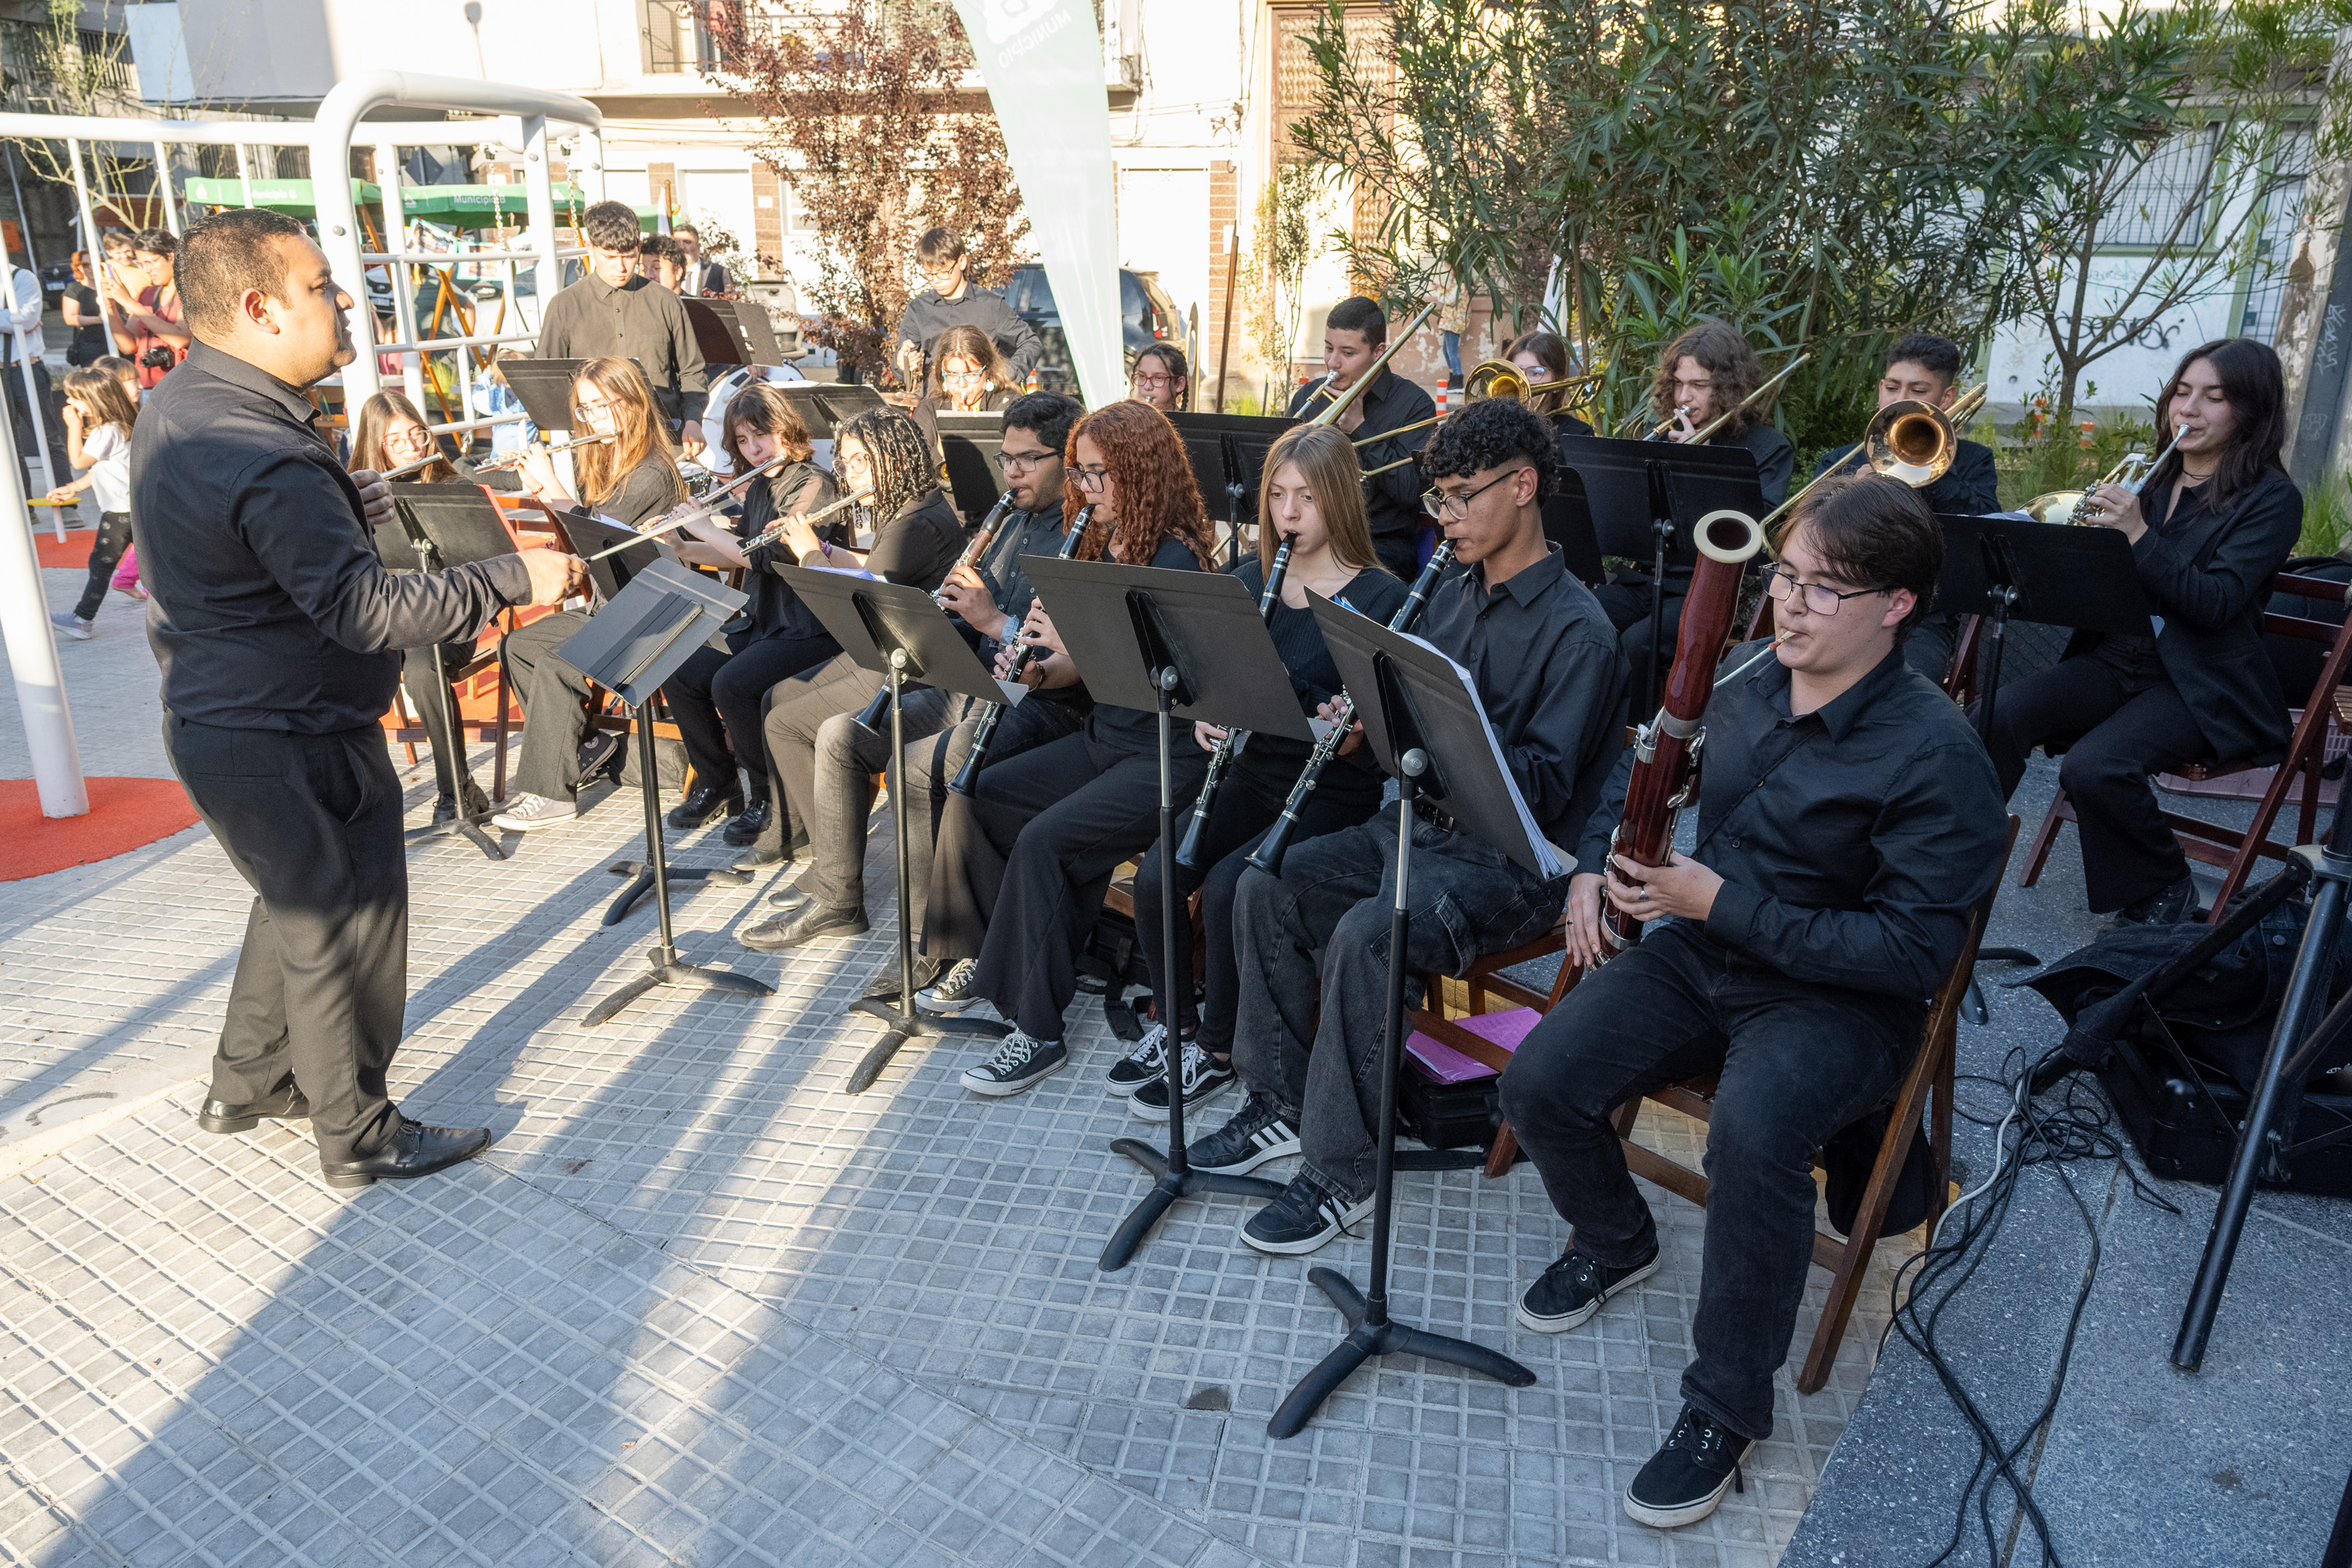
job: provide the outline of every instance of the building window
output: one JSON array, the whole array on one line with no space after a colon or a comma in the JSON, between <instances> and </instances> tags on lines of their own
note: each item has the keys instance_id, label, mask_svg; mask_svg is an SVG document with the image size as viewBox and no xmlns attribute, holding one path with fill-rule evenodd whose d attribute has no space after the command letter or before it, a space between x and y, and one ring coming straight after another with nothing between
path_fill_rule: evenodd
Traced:
<instances>
[{"instance_id":1,"label":"building window","mask_svg":"<svg viewBox=\"0 0 2352 1568\"><path fill-rule=\"evenodd\" d=\"M708 29L702 26L693 0L639 0L645 72L650 75L688 74L718 65L719 57Z\"/></svg>"},{"instance_id":2,"label":"building window","mask_svg":"<svg viewBox=\"0 0 2352 1568\"><path fill-rule=\"evenodd\" d=\"M2266 342L2274 342L2313 153L2313 134L2308 128L2291 131L2282 138L2276 165L2284 182L2267 197L2257 252L2264 270L2251 280L2236 332Z\"/></svg>"},{"instance_id":3,"label":"building window","mask_svg":"<svg viewBox=\"0 0 2352 1568\"><path fill-rule=\"evenodd\" d=\"M2099 249L2107 250L2164 247L2194 247L2204 239L2217 127L2179 132L2164 141L2132 174L2108 206L2096 238Z\"/></svg>"}]
</instances>

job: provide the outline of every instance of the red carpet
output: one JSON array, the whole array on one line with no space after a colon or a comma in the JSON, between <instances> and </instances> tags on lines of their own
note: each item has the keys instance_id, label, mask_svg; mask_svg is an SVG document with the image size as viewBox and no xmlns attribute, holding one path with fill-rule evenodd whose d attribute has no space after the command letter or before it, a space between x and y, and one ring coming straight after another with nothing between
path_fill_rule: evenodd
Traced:
<instances>
[{"instance_id":1,"label":"red carpet","mask_svg":"<svg viewBox=\"0 0 2352 1568\"><path fill-rule=\"evenodd\" d=\"M64 543L58 542L44 509L36 509L37 552L40 565L46 568L86 568L98 533L96 529L69 529Z\"/></svg>"},{"instance_id":2,"label":"red carpet","mask_svg":"<svg viewBox=\"0 0 2352 1568\"><path fill-rule=\"evenodd\" d=\"M35 784L29 780L0 780L0 881L18 880L114 857L155 841L195 824L198 816L179 784L173 779L93 777L86 779L91 810L82 816L56 819L42 816Z\"/></svg>"}]
</instances>

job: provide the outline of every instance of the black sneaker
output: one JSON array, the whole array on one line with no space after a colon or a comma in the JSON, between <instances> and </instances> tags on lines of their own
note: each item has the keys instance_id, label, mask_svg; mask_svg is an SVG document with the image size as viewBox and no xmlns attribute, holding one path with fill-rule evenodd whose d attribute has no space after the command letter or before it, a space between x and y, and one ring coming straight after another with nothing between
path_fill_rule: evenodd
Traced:
<instances>
[{"instance_id":1,"label":"black sneaker","mask_svg":"<svg viewBox=\"0 0 2352 1568\"><path fill-rule=\"evenodd\" d=\"M2146 925L2152 926L2177 924L2194 918L2199 908L2193 876L2185 876L2176 883L2116 912L2113 919L2116 926Z\"/></svg>"},{"instance_id":2,"label":"black sneaker","mask_svg":"<svg viewBox=\"0 0 2352 1568\"><path fill-rule=\"evenodd\" d=\"M1292 1179L1281 1194L1243 1226L1242 1239L1255 1250L1276 1255L1298 1255L1315 1251L1347 1228L1370 1215L1374 1205L1370 1197L1349 1205L1328 1194L1313 1178L1303 1172Z\"/></svg>"},{"instance_id":3,"label":"black sneaker","mask_svg":"<svg viewBox=\"0 0 2352 1568\"><path fill-rule=\"evenodd\" d=\"M1005 1097L1025 1090L1067 1064L1067 1050L1061 1041L1040 1041L1015 1028L1004 1038L996 1053L987 1061L966 1070L961 1076L962 1086L975 1093L992 1097Z\"/></svg>"},{"instance_id":4,"label":"black sneaker","mask_svg":"<svg viewBox=\"0 0 2352 1568\"><path fill-rule=\"evenodd\" d=\"M919 989L918 1001L922 1007L935 1011L959 1013L983 1000L976 989L977 960L963 959L959 961L929 985Z\"/></svg>"},{"instance_id":5,"label":"black sneaker","mask_svg":"<svg viewBox=\"0 0 2352 1568\"><path fill-rule=\"evenodd\" d=\"M1608 1268L1572 1247L1551 1265L1520 1295L1515 1312L1520 1324L1538 1332L1556 1333L1572 1330L1588 1321L1609 1298L1654 1275L1661 1263L1656 1251L1643 1263L1622 1268Z\"/></svg>"},{"instance_id":6,"label":"black sneaker","mask_svg":"<svg viewBox=\"0 0 2352 1568\"><path fill-rule=\"evenodd\" d=\"M1193 1169L1216 1173L1244 1174L1273 1160L1299 1153L1301 1145L1298 1131L1267 1097L1253 1095L1244 1108L1220 1129L1187 1145L1187 1162Z\"/></svg>"},{"instance_id":7,"label":"black sneaker","mask_svg":"<svg viewBox=\"0 0 2352 1568\"><path fill-rule=\"evenodd\" d=\"M731 817L743 808L739 790L713 783L698 782L696 787L667 813L665 819L670 828L681 831L694 831Z\"/></svg>"},{"instance_id":8,"label":"black sneaker","mask_svg":"<svg viewBox=\"0 0 2352 1568\"><path fill-rule=\"evenodd\" d=\"M1187 1041L1182 1047L1179 1068L1184 1084L1184 1108L1189 1112L1234 1081L1234 1072L1229 1061L1221 1062L1199 1044ZM1128 1100L1133 1115L1150 1121L1163 1122L1169 1119L1169 1098L1164 1062L1160 1075L1140 1084Z\"/></svg>"},{"instance_id":9,"label":"black sneaker","mask_svg":"<svg viewBox=\"0 0 2352 1568\"><path fill-rule=\"evenodd\" d=\"M1738 1467L1750 1440L1731 1432L1686 1405L1665 1443L1641 1469L1623 1495L1623 1510L1638 1522L1662 1529L1678 1528L1700 1521L1715 1510L1727 1490L1736 1487L1745 1492Z\"/></svg>"},{"instance_id":10,"label":"black sneaker","mask_svg":"<svg viewBox=\"0 0 2352 1568\"><path fill-rule=\"evenodd\" d=\"M1128 1054L1111 1068L1106 1076L1105 1087L1111 1095L1124 1098L1131 1095L1143 1084L1165 1080L1164 1047L1167 1033L1165 1026L1155 1024L1148 1026Z\"/></svg>"}]
</instances>

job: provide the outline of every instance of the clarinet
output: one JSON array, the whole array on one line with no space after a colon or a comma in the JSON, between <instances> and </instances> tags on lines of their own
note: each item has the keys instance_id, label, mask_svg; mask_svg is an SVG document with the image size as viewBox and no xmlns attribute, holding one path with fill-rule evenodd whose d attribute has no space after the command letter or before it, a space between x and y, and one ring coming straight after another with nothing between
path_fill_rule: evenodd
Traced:
<instances>
[{"instance_id":1,"label":"clarinet","mask_svg":"<svg viewBox=\"0 0 2352 1568\"><path fill-rule=\"evenodd\" d=\"M1715 672L1730 633L1744 568L1766 543L1760 527L1743 512L1727 510L1710 513L1696 523L1693 534L1701 558L1695 565L1659 712L1635 732L1633 762L1621 818L1612 836L1612 851L1643 866L1660 866L1669 858L1676 816L1688 798L1703 739L1703 716L1715 686ZM1606 906L1601 931L1609 948L1622 950L1639 939L1643 922L1612 906Z\"/></svg>"},{"instance_id":2,"label":"clarinet","mask_svg":"<svg viewBox=\"0 0 2352 1568\"><path fill-rule=\"evenodd\" d=\"M1229 731L1215 743L1193 810L1192 818L1175 857L1177 865L1196 869L1201 840L1224 775L1243 739L1243 731ZM1270 623L1296 542L1296 533L1282 536L1257 605L1262 623Z\"/></svg>"},{"instance_id":3,"label":"clarinet","mask_svg":"<svg viewBox=\"0 0 2352 1568\"><path fill-rule=\"evenodd\" d=\"M1351 697L1342 692L1337 720L1317 743L1287 797L1281 814L1258 847L1248 858L1248 864L1270 875L1278 876L1303 806L1318 784L1321 773L1338 755L1354 721L1355 705ZM1419 616L1440 575L1451 564L1456 545L1449 539L1441 542L1412 584L1407 599L1388 625L1391 631L1408 632Z\"/></svg>"},{"instance_id":4,"label":"clarinet","mask_svg":"<svg viewBox=\"0 0 2352 1568\"><path fill-rule=\"evenodd\" d=\"M975 793L977 775L984 763L992 736L1008 705L993 704L979 721L969 755L949 787L955 793L970 796ZM1058 559L1070 560L1087 531L1094 507L1090 504L1080 510L1058 552ZM1017 681L1027 668L1045 652L1041 644L1028 643L1018 647L1005 679Z\"/></svg>"},{"instance_id":5,"label":"clarinet","mask_svg":"<svg viewBox=\"0 0 2352 1568\"><path fill-rule=\"evenodd\" d=\"M1007 489L979 526L972 538L949 572L949 577L956 571L974 564L991 543L997 522L1013 502L1014 491ZM857 716L856 722L869 730L877 729L888 708L889 691L887 681ZM934 592L934 603L941 603L939 593Z\"/></svg>"}]
</instances>

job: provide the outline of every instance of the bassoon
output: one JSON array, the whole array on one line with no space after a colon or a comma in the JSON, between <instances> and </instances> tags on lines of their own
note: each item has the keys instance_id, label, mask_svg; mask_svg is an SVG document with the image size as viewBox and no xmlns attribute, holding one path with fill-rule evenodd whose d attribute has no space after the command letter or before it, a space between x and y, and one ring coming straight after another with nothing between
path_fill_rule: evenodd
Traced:
<instances>
[{"instance_id":1,"label":"bassoon","mask_svg":"<svg viewBox=\"0 0 2352 1568\"><path fill-rule=\"evenodd\" d=\"M1244 732L1228 730L1212 750L1209 764L1192 810L1192 817L1175 856L1177 865L1195 869L1202 838L1225 773L1238 749ZM1283 534L1257 605L1262 624L1270 622L1291 559L1297 534Z\"/></svg>"},{"instance_id":2,"label":"bassoon","mask_svg":"<svg viewBox=\"0 0 2352 1568\"><path fill-rule=\"evenodd\" d=\"M1765 537L1756 520L1733 510L1721 510L1699 519L1693 531L1698 555L1681 616L1675 651L1659 712L1635 732L1633 763L1621 818L1612 836L1612 853L1649 868L1668 862L1678 811L1688 801L1703 741L1703 720L1736 612L1745 566L1764 548ZM1610 948L1621 950L1638 940L1642 922L1611 906L1603 911L1602 933Z\"/></svg>"},{"instance_id":3,"label":"bassoon","mask_svg":"<svg viewBox=\"0 0 2352 1568\"><path fill-rule=\"evenodd\" d=\"M1318 784L1322 773L1338 755L1354 721L1355 705L1351 697L1343 692L1334 725L1318 740L1286 800L1283 812L1247 862L1268 875L1278 875L1304 805ZM1399 632L1411 630L1439 578L1452 561L1456 548L1453 541L1442 541L1412 584L1407 599L1389 623L1389 629Z\"/></svg>"}]
</instances>

